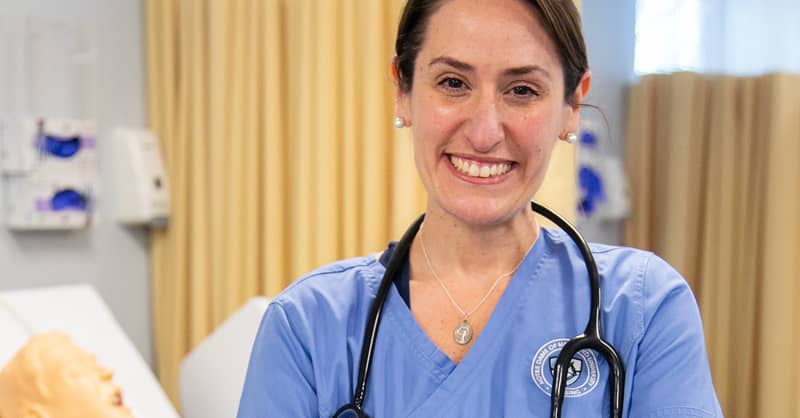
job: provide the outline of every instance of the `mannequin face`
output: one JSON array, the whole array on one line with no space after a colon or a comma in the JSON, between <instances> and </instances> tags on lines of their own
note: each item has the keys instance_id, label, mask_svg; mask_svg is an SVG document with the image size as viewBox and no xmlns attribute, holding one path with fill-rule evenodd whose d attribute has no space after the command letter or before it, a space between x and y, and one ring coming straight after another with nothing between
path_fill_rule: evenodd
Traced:
<instances>
[{"instance_id":1,"label":"mannequin face","mask_svg":"<svg viewBox=\"0 0 800 418\"><path fill-rule=\"evenodd\" d=\"M123 406L121 391L112 381L112 372L98 365L95 357L85 352L78 347L65 335L58 333L50 333L33 336L25 347L20 350L0 374L0 418L133 418L129 410Z\"/></svg>"}]
</instances>

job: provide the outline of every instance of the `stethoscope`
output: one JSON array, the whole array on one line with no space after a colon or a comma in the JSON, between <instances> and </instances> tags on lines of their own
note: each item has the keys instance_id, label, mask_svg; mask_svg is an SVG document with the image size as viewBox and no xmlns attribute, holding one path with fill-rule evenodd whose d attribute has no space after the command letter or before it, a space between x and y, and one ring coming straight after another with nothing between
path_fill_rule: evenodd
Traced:
<instances>
[{"instance_id":1,"label":"stethoscope","mask_svg":"<svg viewBox=\"0 0 800 418\"><path fill-rule=\"evenodd\" d=\"M589 274L591 293L590 315L584 332L568 341L562 348L553 371L553 381L551 395L551 418L560 418L567 385L567 371L573 358L578 351L588 349L599 352L606 358L611 370L609 378L611 385L611 418L621 418L624 395L624 367L617 352L612 345L601 338L600 317L600 308L601 292L597 267L589 246L573 226L560 216L535 202L531 202L533 211L541 214L566 232L579 248ZM388 263L367 321L360 357L358 380L351 403L343 406L334 414L334 418L370 418L362 409L366 393L367 383L383 306L391 286L403 266L412 242L424 219L424 213L407 230L395 248Z\"/></svg>"}]
</instances>

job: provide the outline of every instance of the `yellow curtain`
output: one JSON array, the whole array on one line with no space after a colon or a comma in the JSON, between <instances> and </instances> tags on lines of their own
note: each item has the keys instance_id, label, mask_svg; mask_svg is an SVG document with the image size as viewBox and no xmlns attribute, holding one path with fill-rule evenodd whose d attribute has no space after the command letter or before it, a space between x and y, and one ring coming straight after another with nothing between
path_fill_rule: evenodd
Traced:
<instances>
[{"instance_id":1,"label":"yellow curtain","mask_svg":"<svg viewBox=\"0 0 800 418\"><path fill-rule=\"evenodd\" d=\"M177 370L182 357L240 305L254 295L274 296L300 274L334 260L381 250L390 239L397 239L413 218L423 210L426 196L416 176L408 131L392 128L394 97L389 68L395 31L404 0L146 0L149 107L150 124L161 140L171 184L172 212L169 228L152 234L153 309L158 376L173 401L177 401ZM574 150L560 145L541 200L571 217L574 211Z\"/></svg>"},{"instance_id":2,"label":"yellow curtain","mask_svg":"<svg viewBox=\"0 0 800 418\"><path fill-rule=\"evenodd\" d=\"M780 74L746 78L681 74L644 76L631 92L627 156L633 204L632 216L626 227L626 244L653 250L675 265L686 277L696 293L701 308L714 381L726 417L800 418L800 360L800 255L800 80L800 76Z\"/></svg>"}]
</instances>

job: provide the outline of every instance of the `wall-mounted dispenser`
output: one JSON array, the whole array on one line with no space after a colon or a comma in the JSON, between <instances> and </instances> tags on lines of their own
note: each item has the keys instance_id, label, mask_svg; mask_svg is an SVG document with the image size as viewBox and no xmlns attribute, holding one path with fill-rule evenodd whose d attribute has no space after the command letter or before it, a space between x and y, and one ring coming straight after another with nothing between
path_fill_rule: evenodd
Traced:
<instances>
[{"instance_id":1,"label":"wall-mounted dispenser","mask_svg":"<svg viewBox=\"0 0 800 418\"><path fill-rule=\"evenodd\" d=\"M111 144L112 148L111 168L113 172L114 187L113 194L115 218L122 223L161 226L166 224L170 215L169 186L157 138L152 132L144 129L118 128L113 131Z\"/></svg>"},{"instance_id":2,"label":"wall-mounted dispenser","mask_svg":"<svg viewBox=\"0 0 800 418\"><path fill-rule=\"evenodd\" d=\"M0 145L0 161L5 192L5 223L8 228L26 230L72 229L87 227L92 218L98 179L95 127L92 121L58 118L29 118L3 123Z\"/></svg>"}]
</instances>

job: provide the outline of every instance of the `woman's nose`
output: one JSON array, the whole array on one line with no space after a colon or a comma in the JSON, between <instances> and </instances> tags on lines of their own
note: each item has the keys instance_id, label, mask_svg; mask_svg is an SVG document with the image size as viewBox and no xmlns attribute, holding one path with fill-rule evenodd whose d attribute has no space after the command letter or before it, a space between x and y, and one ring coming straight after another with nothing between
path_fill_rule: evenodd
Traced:
<instances>
[{"instance_id":1,"label":"woman's nose","mask_svg":"<svg viewBox=\"0 0 800 418\"><path fill-rule=\"evenodd\" d=\"M479 103L477 103L471 116L466 124L465 133L467 139L476 151L484 153L492 152L505 138L505 133L503 119L495 96L493 94L486 97L482 97Z\"/></svg>"}]
</instances>

